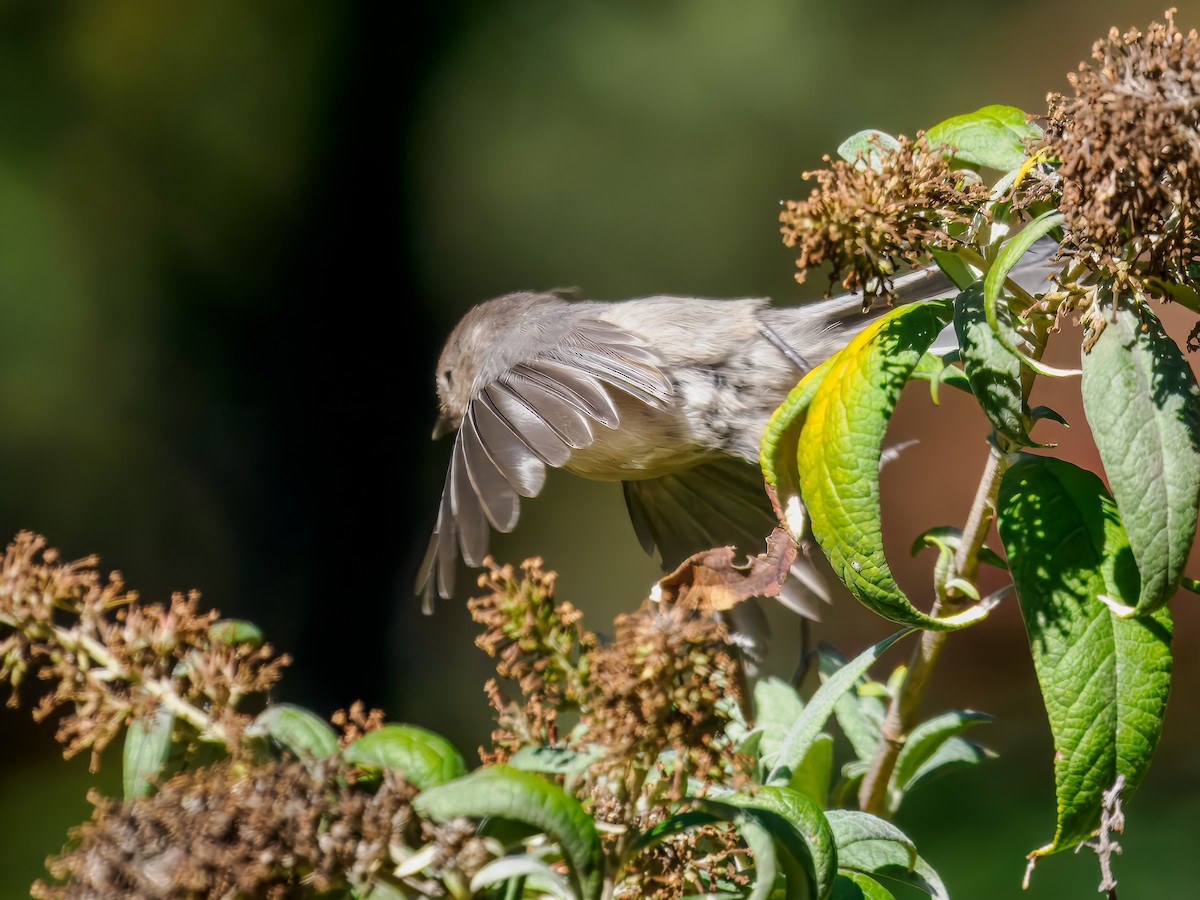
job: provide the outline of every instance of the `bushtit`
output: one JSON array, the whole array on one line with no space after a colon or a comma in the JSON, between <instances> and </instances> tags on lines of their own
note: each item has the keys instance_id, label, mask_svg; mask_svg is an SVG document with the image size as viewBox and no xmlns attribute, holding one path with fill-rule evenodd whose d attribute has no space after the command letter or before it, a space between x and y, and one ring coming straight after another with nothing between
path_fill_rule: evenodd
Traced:
<instances>
[{"instance_id":1,"label":"bushtit","mask_svg":"<svg viewBox=\"0 0 1200 900\"><path fill-rule=\"evenodd\" d=\"M548 293L513 293L484 303L469 311L452 332L438 360L436 378L441 413L434 437L458 429L437 522L418 580L428 611L434 592L450 598L459 556L474 567L486 556L490 528L509 533L517 523L520 498L539 494L549 465L592 479L621 482L634 527L646 552L656 552L667 571L698 551L729 544L748 554L760 552L776 521L758 464L759 444L769 418L803 374L841 348L858 330L889 308L882 300L864 312L861 296L843 296L795 308L774 308L764 299L720 300L665 296L615 302L569 301ZM815 617L817 600L830 597L824 562L801 552L781 595L783 602L804 616ZM893 304L958 293L940 271L930 268L895 279L891 296ZM1046 290L1051 245L1023 265L1023 278L1033 290Z\"/></svg>"}]
</instances>

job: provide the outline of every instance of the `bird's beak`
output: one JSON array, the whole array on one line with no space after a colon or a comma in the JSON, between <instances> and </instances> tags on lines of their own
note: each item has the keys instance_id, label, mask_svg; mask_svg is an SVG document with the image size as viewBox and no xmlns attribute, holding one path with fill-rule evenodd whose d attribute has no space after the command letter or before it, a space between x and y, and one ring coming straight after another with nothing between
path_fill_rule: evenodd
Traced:
<instances>
[{"instance_id":1,"label":"bird's beak","mask_svg":"<svg viewBox=\"0 0 1200 900\"><path fill-rule=\"evenodd\" d=\"M452 419L444 414L440 414L435 424L432 434L432 439L436 440L456 430L458 426Z\"/></svg>"}]
</instances>

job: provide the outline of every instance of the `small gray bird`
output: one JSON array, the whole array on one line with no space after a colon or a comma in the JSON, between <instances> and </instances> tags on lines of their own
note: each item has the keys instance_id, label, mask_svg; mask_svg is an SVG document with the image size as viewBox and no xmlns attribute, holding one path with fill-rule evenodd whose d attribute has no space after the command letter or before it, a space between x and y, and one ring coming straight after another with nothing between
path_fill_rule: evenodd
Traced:
<instances>
[{"instance_id":1,"label":"small gray bird","mask_svg":"<svg viewBox=\"0 0 1200 900\"><path fill-rule=\"evenodd\" d=\"M669 572L692 553L728 544L747 554L759 553L776 522L758 464L759 444L770 417L803 374L844 346L856 332L889 308L882 300L864 313L861 296L843 296L795 308L775 308L765 298L721 300L663 296L617 302L567 301L553 294L521 292L499 297L472 308L453 330L438 360L436 379L441 414L433 437L458 430L436 526L417 580L428 612L434 591L444 598L451 597L458 559L477 567L486 555L490 528L509 533L518 522L520 497L535 497L543 487L547 466L563 468L589 479L622 482L631 520L642 544ZM818 601L830 598L825 560L812 558L803 546L779 599L800 614L815 619ZM896 304L958 293L940 270L929 268L895 279L891 297ZM1042 292L1054 266L1046 261L1057 246L1048 241L1046 250L1022 264L1023 279Z\"/></svg>"}]
</instances>

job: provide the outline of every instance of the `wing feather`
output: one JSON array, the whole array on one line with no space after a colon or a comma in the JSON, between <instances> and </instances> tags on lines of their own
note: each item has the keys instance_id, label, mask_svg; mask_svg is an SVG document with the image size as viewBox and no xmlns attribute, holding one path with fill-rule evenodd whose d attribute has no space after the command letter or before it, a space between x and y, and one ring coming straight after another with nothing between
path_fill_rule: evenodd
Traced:
<instances>
[{"instance_id":1,"label":"wing feather","mask_svg":"<svg viewBox=\"0 0 1200 900\"><path fill-rule=\"evenodd\" d=\"M659 367L655 351L619 327L599 319L579 318L559 343L513 366L476 390L459 425L432 540L418 574L418 590L425 595L427 611L434 592L446 599L452 595L458 556L471 566L479 566L487 552L489 527L510 532L519 518L519 497L537 496L544 484L547 466L565 466L573 451L593 444L597 428L618 428L620 417L614 390L657 408L670 404L674 387Z\"/></svg>"},{"instance_id":2,"label":"wing feather","mask_svg":"<svg viewBox=\"0 0 1200 900\"><path fill-rule=\"evenodd\" d=\"M615 404L600 381L569 366L547 359L538 359L531 362L515 366L513 371L555 394L591 418L609 428L617 428L621 419Z\"/></svg>"},{"instance_id":3,"label":"wing feather","mask_svg":"<svg viewBox=\"0 0 1200 900\"><path fill-rule=\"evenodd\" d=\"M540 493L545 481L545 464L488 402L481 400L471 404L463 420L471 423L473 436L478 439L488 455L507 480L522 497L533 497Z\"/></svg>"},{"instance_id":4,"label":"wing feather","mask_svg":"<svg viewBox=\"0 0 1200 900\"><path fill-rule=\"evenodd\" d=\"M503 533L509 532L515 527L519 513L519 499L513 484L489 454L476 429L474 417L469 415L464 418L458 440L472 487L492 527Z\"/></svg>"}]
</instances>

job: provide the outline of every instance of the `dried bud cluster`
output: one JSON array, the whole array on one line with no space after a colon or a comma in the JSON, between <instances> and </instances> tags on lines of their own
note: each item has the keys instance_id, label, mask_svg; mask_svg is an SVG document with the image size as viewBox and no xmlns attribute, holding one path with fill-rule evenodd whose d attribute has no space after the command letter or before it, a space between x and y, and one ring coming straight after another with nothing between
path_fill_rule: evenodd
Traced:
<instances>
[{"instance_id":1,"label":"dried bud cluster","mask_svg":"<svg viewBox=\"0 0 1200 900\"><path fill-rule=\"evenodd\" d=\"M648 601L635 612L617 617L615 641L591 654L592 693L588 710L588 740L610 749L618 758L656 760L664 750L675 750L676 797L683 795L683 780L690 775L701 779L727 760L727 748L720 743L731 712L722 702L739 700L741 677L738 659L730 647L726 630L709 613Z\"/></svg>"},{"instance_id":2,"label":"dried bud cluster","mask_svg":"<svg viewBox=\"0 0 1200 900\"><path fill-rule=\"evenodd\" d=\"M232 748L248 718L235 710L244 696L265 691L277 681L288 657L275 655L269 646L221 639L212 629L218 613L198 611L199 594L174 594L168 606L138 604L136 594L126 590L118 572L103 580L94 557L63 563L42 537L26 532L17 535L0 560L0 680L8 680L13 689L8 705L17 705L19 685L29 673L56 684L51 692L42 696L33 714L39 720L64 707L70 710L59 722L58 735L67 757L91 747L94 759L130 719L147 715L160 704L168 704L176 716L212 737L225 740Z\"/></svg>"},{"instance_id":3,"label":"dried bud cluster","mask_svg":"<svg viewBox=\"0 0 1200 900\"><path fill-rule=\"evenodd\" d=\"M1050 119L1043 145L1060 159L1061 201L1068 241L1082 261L1122 280L1128 279L1134 290L1146 289L1141 277L1152 275L1171 281L1200 285L1200 39L1194 29L1185 35L1176 29L1172 11L1168 11L1165 24L1153 23L1144 34L1134 29L1122 35L1116 29L1093 46L1093 64L1081 63L1079 72L1069 76L1075 96L1050 95ZM1128 268L1137 259L1137 269Z\"/></svg>"},{"instance_id":4,"label":"dried bud cluster","mask_svg":"<svg viewBox=\"0 0 1200 900\"><path fill-rule=\"evenodd\" d=\"M553 597L554 574L545 572L538 558L522 564L523 578L518 581L512 569L487 562L489 571L479 582L493 593L470 602L471 614L488 629L476 642L496 658L499 675L517 682L521 698L508 700L493 679L487 689L500 726L493 736L496 750L483 753L485 759L501 759L523 746L557 743L556 718L565 708L578 712L581 726L566 739L570 745L578 734L579 750L602 748L605 752L594 773L608 785L591 796L597 816L604 818L607 803L613 821L624 821L640 784L666 750L676 751L677 796L681 796L685 776L703 777L716 766L730 766L731 750L720 743L729 717L728 702L738 700L741 682L740 664L724 629L709 610L686 609L682 604L645 602L638 611L617 617L615 639L604 647L580 625L580 612L567 603L556 604Z\"/></svg>"},{"instance_id":5,"label":"dried bud cluster","mask_svg":"<svg viewBox=\"0 0 1200 900\"><path fill-rule=\"evenodd\" d=\"M516 683L522 698L520 703L507 698L494 678L484 687L497 714L498 726L492 735L493 749L482 753L486 762L499 762L522 746L557 743L557 717L562 708L576 708L583 694L586 656L596 645L596 637L581 626L582 614L569 603L554 603L555 573L545 571L539 558L527 560L521 566L522 578L518 580L512 566L498 566L490 557L484 561L487 571L479 577L479 585L491 592L468 602L473 619L487 630L476 639L476 645L495 658L498 676Z\"/></svg>"},{"instance_id":6,"label":"dried bud cluster","mask_svg":"<svg viewBox=\"0 0 1200 900\"><path fill-rule=\"evenodd\" d=\"M915 142L902 137L895 149L881 147L870 155L871 166L865 158L854 162L824 158L829 167L804 173L804 179L816 179L817 186L805 201L788 200L780 217L784 245L799 250L797 281L804 281L808 269L827 261L833 264L832 281L839 279L847 291L862 291L871 296L888 293L891 277L909 265L927 262L929 249L955 246L956 242L949 234L952 226L969 222L977 206L988 198L988 189L969 173L954 171L945 155L919 138Z\"/></svg>"},{"instance_id":7,"label":"dried bud cluster","mask_svg":"<svg viewBox=\"0 0 1200 900\"><path fill-rule=\"evenodd\" d=\"M690 794L689 780L713 777L733 787L742 781L746 766L724 734L741 693L742 677L739 660L713 610L675 602L645 602L637 611L617 617L613 642L603 645L581 626L579 610L553 599L555 575L544 570L540 558L523 563L519 580L512 568L485 561L488 571L479 582L492 593L469 602L473 617L487 629L476 643L497 659L498 674L517 683L520 697L508 699L494 678L486 688L500 727L493 733L494 750L480 752L485 762L503 760L521 747L556 744L593 756L595 760L572 786L595 819L641 832L663 818L670 804ZM671 898L710 891L714 878L745 882L738 856L745 851L735 833L715 825L654 844L625 875L613 896ZM567 709L578 714L578 725L562 738L556 732L559 714ZM620 829L603 835L607 851L620 859ZM741 572L717 572L734 580L746 578Z\"/></svg>"},{"instance_id":8,"label":"dried bud cluster","mask_svg":"<svg viewBox=\"0 0 1200 900\"><path fill-rule=\"evenodd\" d=\"M51 874L65 885L35 884L33 894L38 898L233 896L275 898L306 896L348 884L369 885L391 860L392 848L419 845L423 825L409 806L416 789L386 772L375 793L340 785L336 765L310 765L292 761L267 763L251 768L227 761L171 778L155 795L124 804L93 794L94 819L72 831L73 847L49 863Z\"/></svg>"},{"instance_id":9,"label":"dried bud cluster","mask_svg":"<svg viewBox=\"0 0 1200 900\"><path fill-rule=\"evenodd\" d=\"M365 733L376 730L383 726L385 722L385 715L382 709L367 709L361 701L355 701L348 710L337 710L330 717L331 724L341 732L339 736L339 744L344 747L355 741Z\"/></svg>"},{"instance_id":10,"label":"dried bud cluster","mask_svg":"<svg viewBox=\"0 0 1200 900\"><path fill-rule=\"evenodd\" d=\"M751 879L742 860L745 851L735 830L723 824L701 826L686 834L673 836L658 843L640 856L636 864L629 866L629 876L623 882L617 896L652 900L675 900L679 898L711 895L716 884L721 883L747 888Z\"/></svg>"}]
</instances>

